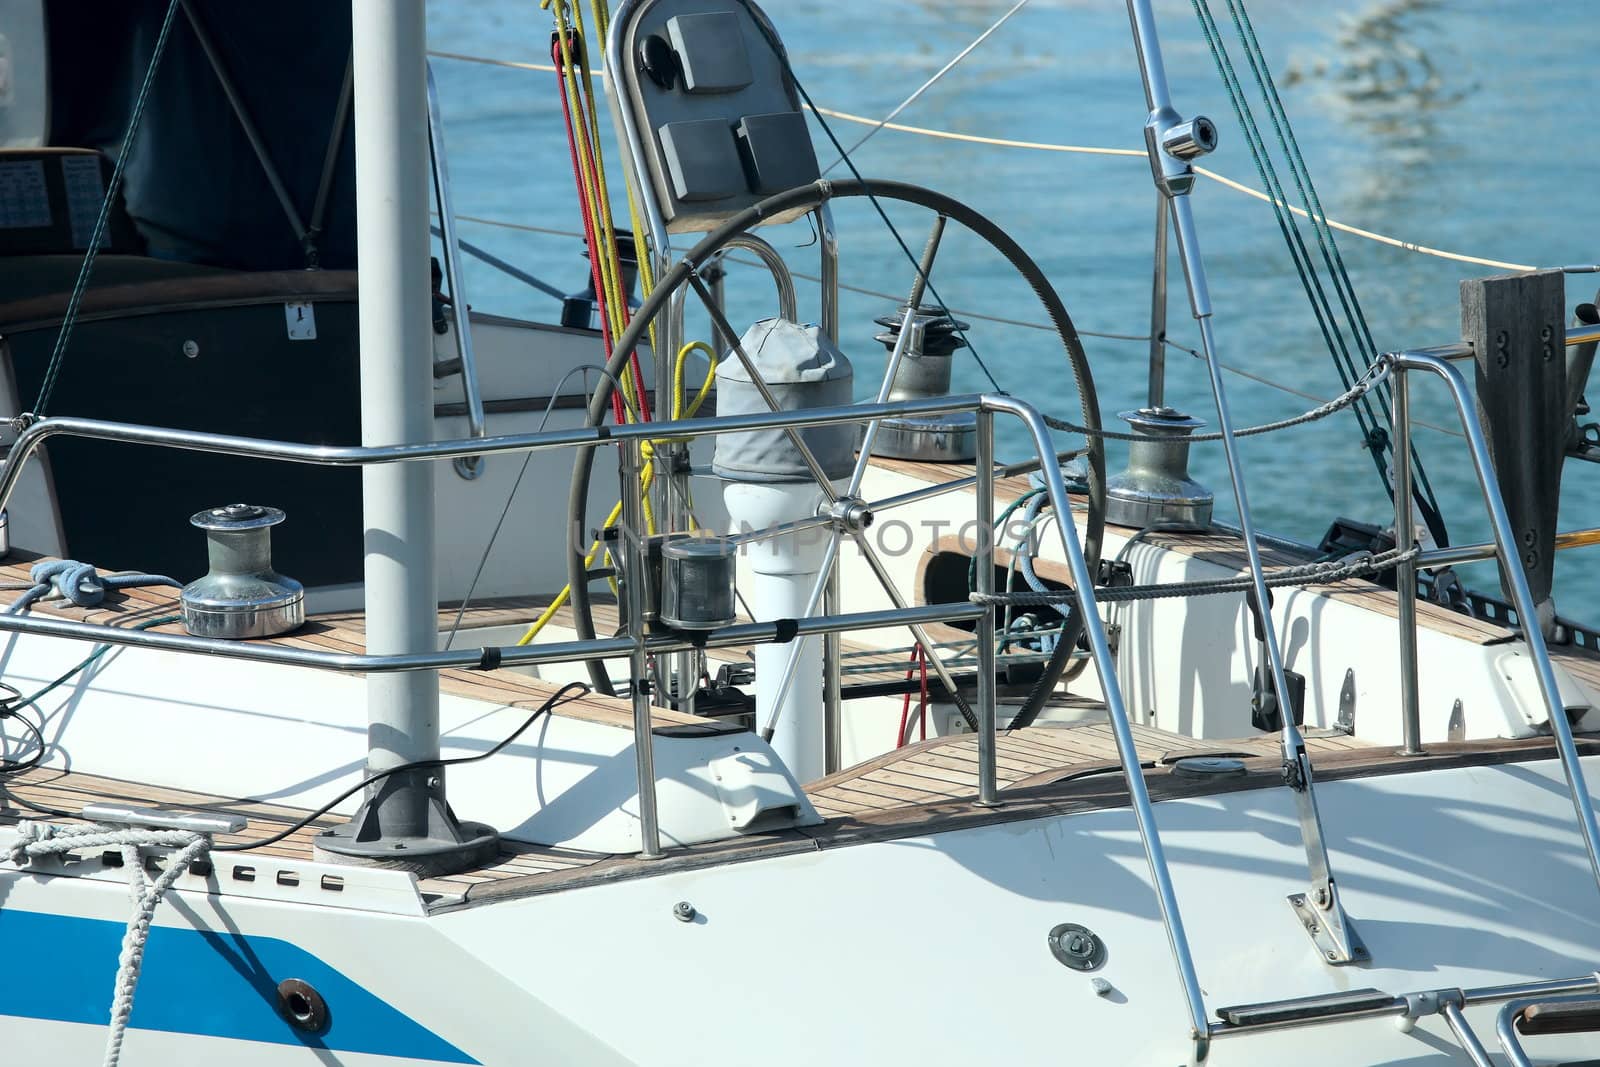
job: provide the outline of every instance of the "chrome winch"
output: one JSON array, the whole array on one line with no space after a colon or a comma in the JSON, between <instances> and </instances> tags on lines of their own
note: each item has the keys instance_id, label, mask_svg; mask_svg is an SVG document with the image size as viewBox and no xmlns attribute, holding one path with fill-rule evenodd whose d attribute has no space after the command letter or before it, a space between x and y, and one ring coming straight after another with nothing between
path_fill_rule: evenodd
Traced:
<instances>
[{"instance_id":1,"label":"chrome winch","mask_svg":"<svg viewBox=\"0 0 1600 1067\"><path fill-rule=\"evenodd\" d=\"M191 524L206 531L210 572L185 586L181 595L182 622L187 631L194 636L229 639L269 637L296 629L305 621L304 589L301 584L272 570L271 528L286 520L281 509L243 504L234 504L200 511L191 517Z\"/></svg>"},{"instance_id":2,"label":"chrome winch","mask_svg":"<svg viewBox=\"0 0 1600 1067\"><path fill-rule=\"evenodd\" d=\"M888 397L890 401L928 399L946 396L950 390L954 352L968 345L962 333L969 324L956 320L940 307L920 305L910 320L910 332ZM894 417L881 420L873 451L881 457L934 462L970 462L976 454L976 414L968 411L930 417ZM874 320L886 330L874 337L892 353L898 343L901 328L910 306L902 304L894 315Z\"/></svg>"},{"instance_id":3,"label":"chrome winch","mask_svg":"<svg viewBox=\"0 0 1600 1067\"><path fill-rule=\"evenodd\" d=\"M1192 433L1206 424L1167 406L1123 412L1119 414L1141 438L1129 444L1128 468L1108 480L1106 521L1138 529L1166 523L1203 527L1211 522L1214 495L1204 486L1190 478L1187 466Z\"/></svg>"}]
</instances>

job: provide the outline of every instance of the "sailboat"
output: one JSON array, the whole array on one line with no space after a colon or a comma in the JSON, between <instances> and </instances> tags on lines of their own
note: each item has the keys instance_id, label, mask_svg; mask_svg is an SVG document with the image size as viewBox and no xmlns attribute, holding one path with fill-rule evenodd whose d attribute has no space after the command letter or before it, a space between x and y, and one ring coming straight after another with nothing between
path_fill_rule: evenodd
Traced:
<instances>
[{"instance_id":1,"label":"sailboat","mask_svg":"<svg viewBox=\"0 0 1600 1067\"><path fill-rule=\"evenodd\" d=\"M0 121L0 244L16 286L0 307L7 610L0 614L0 933L8 950L0 1039L16 1063L629 1063L1564 1064L1600 1063L1600 836L1593 805L1600 658L1594 633L1554 611L1551 559L1594 535L1555 528L1560 463L1590 447L1575 419L1600 331L1592 304L1570 326L1559 269L1464 280L1462 334L1425 349L1360 346L1342 396L1281 424L1241 427L1229 407L1192 188L1220 124L1178 109L1150 0L1127 0L1158 218L1153 337L1165 333L1167 244L1176 244L1215 404L1205 420L1166 405L1156 343L1147 406L1103 423L1090 356L1059 293L1017 236L935 188L820 172L808 122L822 118L782 42L782 17L746 0L630 0L589 10L556 0L552 61L560 72L592 274L558 325L471 311L420 0L353 0L347 36L321 3L256 7L170 0L118 7L93 34L106 63L67 78L68 4L4 5L13 87ZM1395 513L1306 546L1257 530L1238 439L1349 411L1382 423L1376 452ZM939 295L938 250L959 229L1029 283L1076 386L1067 396L950 393L953 362L978 357L981 334ZM906 296L878 321L871 353L840 322L841 242L831 207L849 199L929 228L902 235ZM1410 443L1412 391L1449 403L1494 533L1487 544L1450 545ZM1332 289L1308 291L1316 315L1355 296L1314 191L1297 217L1278 185L1264 195ZM810 219L823 295L813 323L763 225ZM777 315L731 322L717 278L729 252L753 258L775 282ZM1241 0L1227 2L1270 120L1239 117L1254 150L1286 127ZM1223 449L1240 522L1221 525L1186 462L1199 444ZM1498 560L1501 592L1466 591L1450 567ZM1244 96L1217 21L1201 18L1231 97ZM174 180L207 151L232 183ZM932 529L920 552L885 552L887 531ZM600 123L615 125L623 157L607 188ZM1002 425L1030 455L997 455ZM1110 470L1107 443L1127 442L1127 468ZM509 523L518 551L488 551ZM443 261L430 270L432 210Z\"/></svg>"}]
</instances>

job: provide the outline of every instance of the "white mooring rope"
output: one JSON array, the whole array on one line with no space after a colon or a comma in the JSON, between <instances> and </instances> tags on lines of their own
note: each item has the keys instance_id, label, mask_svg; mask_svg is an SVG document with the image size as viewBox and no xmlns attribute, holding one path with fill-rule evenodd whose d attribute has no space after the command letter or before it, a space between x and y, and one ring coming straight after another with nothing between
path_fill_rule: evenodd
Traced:
<instances>
[{"instance_id":1,"label":"white mooring rope","mask_svg":"<svg viewBox=\"0 0 1600 1067\"><path fill-rule=\"evenodd\" d=\"M110 1009L109 1030L103 1064L107 1067L118 1065L155 909L169 888L196 861L208 854L212 843L210 835L188 831L94 825L60 825L23 820L16 826L16 836L6 849L10 859L21 867L36 857L64 854L79 850L117 848L121 853L133 908L122 943ZM140 849L151 846L175 848L162 871L153 881L146 880Z\"/></svg>"}]
</instances>

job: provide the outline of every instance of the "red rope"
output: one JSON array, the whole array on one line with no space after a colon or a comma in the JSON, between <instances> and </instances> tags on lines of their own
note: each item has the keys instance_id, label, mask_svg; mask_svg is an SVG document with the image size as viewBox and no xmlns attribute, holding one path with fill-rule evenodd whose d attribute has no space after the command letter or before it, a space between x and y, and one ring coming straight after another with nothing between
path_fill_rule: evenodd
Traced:
<instances>
[{"instance_id":1,"label":"red rope","mask_svg":"<svg viewBox=\"0 0 1600 1067\"><path fill-rule=\"evenodd\" d=\"M896 748L903 748L907 742L907 730L909 718L912 690L908 687L903 695L902 712L896 739ZM919 649L914 647L910 654L904 680L909 685L913 678Z\"/></svg>"},{"instance_id":2,"label":"red rope","mask_svg":"<svg viewBox=\"0 0 1600 1067\"><path fill-rule=\"evenodd\" d=\"M618 251L614 244L601 252L599 236L599 220L593 217L582 184L582 172L579 168L579 154L590 175L598 173L595 151L589 137L589 123L587 114L580 114L574 123L563 81L562 106L568 129L569 149L572 153L575 179L578 183L593 276L596 280L596 292L608 360L613 351L608 314L609 303L601 278L599 255L606 254L614 277L620 280L622 276ZM644 381L641 362L636 349L628 353L634 386L634 395L641 421L647 422L653 419ZM631 319L631 310L627 305L626 292L620 294L623 307L619 310L625 327ZM569 51L581 57L581 40L574 34L569 36ZM622 400L614 396L613 408L619 423L625 421ZM562 61L559 39L552 45L552 57L558 68Z\"/></svg>"},{"instance_id":3,"label":"red rope","mask_svg":"<svg viewBox=\"0 0 1600 1067\"><path fill-rule=\"evenodd\" d=\"M919 736L919 740L926 740L927 734L927 716L929 701L929 689L927 655L920 643L917 647L918 659L920 666Z\"/></svg>"},{"instance_id":4,"label":"red rope","mask_svg":"<svg viewBox=\"0 0 1600 1067\"><path fill-rule=\"evenodd\" d=\"M919 740L927 740L927 714L929 702L929 689L926 654L919 645L913 647L908 659L908 665L905 675L905 682L910 683L920 667L920 695L918 709L919 731ZM910 716L910 704L913 691L909 687L903 695L902 712L897 733L896 748L902 748L908 743L908 728Z\"/></svg>"},{"instance_id":5,"label":"red rope","mask_svg":"<svg viewBox=\"0 0 1600 1067\"><path fill-rule=\"evenodd\" d=\"M605 309L605 290L598 253L599 244L586 190L583 184L576 129L568 96L565 77L559 71L562 61L561 42L557 40L552 42L552 59L558 68L558 87L565 122L571 162L582 218L585 241L589 251L592 284L599 309L604 350L608 361L614 349L608 316ZM614 420L618 425L626 423L626 411L620 390L614 390L611 397Z\"/></svg>"}]
</instances>

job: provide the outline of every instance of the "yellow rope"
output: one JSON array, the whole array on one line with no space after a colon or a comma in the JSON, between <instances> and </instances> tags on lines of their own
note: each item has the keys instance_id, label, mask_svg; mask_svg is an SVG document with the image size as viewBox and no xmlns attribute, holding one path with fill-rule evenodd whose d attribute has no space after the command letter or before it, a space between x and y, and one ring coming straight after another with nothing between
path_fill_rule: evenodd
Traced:
<instances>
[{"instance_id":1,"label":"yellow rope","mask_svg":"<svg viewBox=\"0 0 1600 1067\"><path fill-rule=\"evenodd\" d=\"M626 299L618 261L616 235L601 150L591 71L587 60L587 36L580 7L572 4L570 27L567 0L541 0L541 7L553 11L562 60L560 67L502 62L498 65L560 73L573 122L584 121L593 156L578 150L580 191L595 222L601 247L594 249L607 305L608 321L616 338L625 331ZM712 387L717 360L715 352L703 341L692 341L679 350L674 371L672 419L694 415L704 403ZM625 188L642 284L647 297L655 286L648 250L640 254L640 223L631 175L625 175ZM657 527L649 494L655 478L655 442L642 442L641 494L646 531L652 535ZM684 410L685 372L689 354L703 350L711 365L693 401ZM519 639L519 646L532 642L570 599L571 585L565 587ZM622 374L623 396L632 421L638 422L644 383L636 381L626 365ZM609 11L603 0L591 0L597 31L603 40L609 26ZM585 555L584 567L590 567L600 552L601 540L596 538ZM620 520L622 505L620 501L609 514L602 528L611 529ZM655 351L655 323L650 324L651 351ZM575 30L579 48L574 52L570 30ZM450 53L437 53L445 58L470 58Z\"/></svg>"},{"instance_id":2,"label":"yellow rope","mask_svg":"<svg viewBox=\"0 0 1600 1067\"><path fill-rule=\"evenodd\" d=\"M643 232L637 205L635 186L635 176L629 168L624 171L624 187L631 230L634 236L635 256L638 266L643 298L648 300L655 287L654 273L649 236ZM590 0L600 41L609 38L611 14L606 0ZM656 325L653 319L648 328L652 354L658 350Z\"/></svg>"},{"instance_id":3,"label":"yellow rope","mask_svg":"<svg viewBox=\"0 0 1600 1067\"><path fill-rule=\"evenodd\" d=\"M603 251L602 272L607 286L606 297L614 337L619 337L625 327L626 309L617 271L617 251L616 237L594 103L593 82L587 58L588 38L583 22L581 5L575 3L571 8L578 39L577 67L572 76L583 97L586 131L591 147L593 162L592 206ZM553 0L557 6L564 6L564 0Z\"/></svg>"},{"instance_id":4,"label":"yellow rope","mask_svg":"<svg viewBox=\"0 0 1600 1067\"><path fill-rule=\"evenodd\" d=\"M586 34L580 6L573 5L569 24L567 0L541 0L541 7L554 13L561 60L559 68L532 64L504 64L560 74L576 141L586 132L591 152L576 151L580 192L596 225L598 247L592 249L606 302L608 324L614 338L625 332L626 294L622 284L616 236L606 180L593 91L593 74L588 67ZM639 479L647 534L656 532L649 492L655 478L654 448L648 440L640 446L645 465ZM518 639L517 645L529 645L570 599L571 587L569 583ZM624 406L630 421L639 422L641 382L634 381L630 366L624 365L621 377ZM593 564L600 551L601 539L594 539L583 561L585 569ZM622 503L618 502L607 516L602 529L613 528L621 517ZM603 35L606 19L597 12L597 25ZM572 44L574 29L579 44L575 54ZM449 58L459 58L452 54L440 53Z\"/></svg>"},{"instance_id":5,"label":"yellow rope","mask_svg":"<svg viewBox=\"0 0 1600 1067\"><path fill-rule=\"evenodd\" d=\"M596 227L599 248L591 249L600 276L611 336L619 338L624 329L625 301L617 271L616 240L605 179L592 90L593 75L586 60L587 43L583 35L581 10L573 6L574 21L569 24L567 0L541 0L541 7L553 12L557 28L557 39L562 60L559 68L551 68L561 75L569 113L574 124L573 133L576 140L589 139L591 152L577 151L580 189ZM643 383L634 382L631 367L625 366L620 376L624 394L632 394L636 408ZM575 54L572 45L572 32L575 28L578 36L579 51ZM583 118L585 106L589 109L587 118Z\"/></svg>"},{"instance_id":6,"label":"yellow rope","mask_svg":"<svg viewBox=\"0 0 1600 1067\"><path fill-rule=\"evenodd\" d=\"M673 419L693 417L703 405L713 385L718 361L715 351L706 342L695 340L684 345L676 356L674 375ZM693 400L684 408L686 368L689 356L696 351L704 352L709 362L707 373ZM519 646L531 643L569 600L571 586L567 585L516 642ZM654 481L655 469L652 463L654 452L653 444L647 440L640 448L647 465L641 475L641 492L645 505L648 529L653 533L653 518L650 514L649 491ZM606 518L602 529L611 529L620 520L622 505L619 501ZM596 538L585 557L584 568L591 566L599 552L601 541Z\"/></svg>"},{"instance_id":7,"label":"yellow rope","mask_svg":"<svg viewBox=\"0 0 1600 1067\"><path fill-rule=\"evenodd\" d=\"M655 467L654 462L655 456L654 443L648 440L641 441L640 450L642 463L641 482L641 506L647 534L652 535L656 533L655 519L649 493L654 477Z\"/></svg>"},{"instance_id":8,"label":"yellow rope","mask_svg":"<svg viewBox=\"0 0 1600 1067\"><path fill-rule=\"evenodd\" d=\"M718 361L716 354L709 344L696 340L685 344L678 353L675 362L672 419L695 416L709 394L713 383ZM709 363L707 373L694 399L685 411L683 406L686 364L690 354L696 350L701 351L707 356Z\"/></svg>"}]
</instances>

